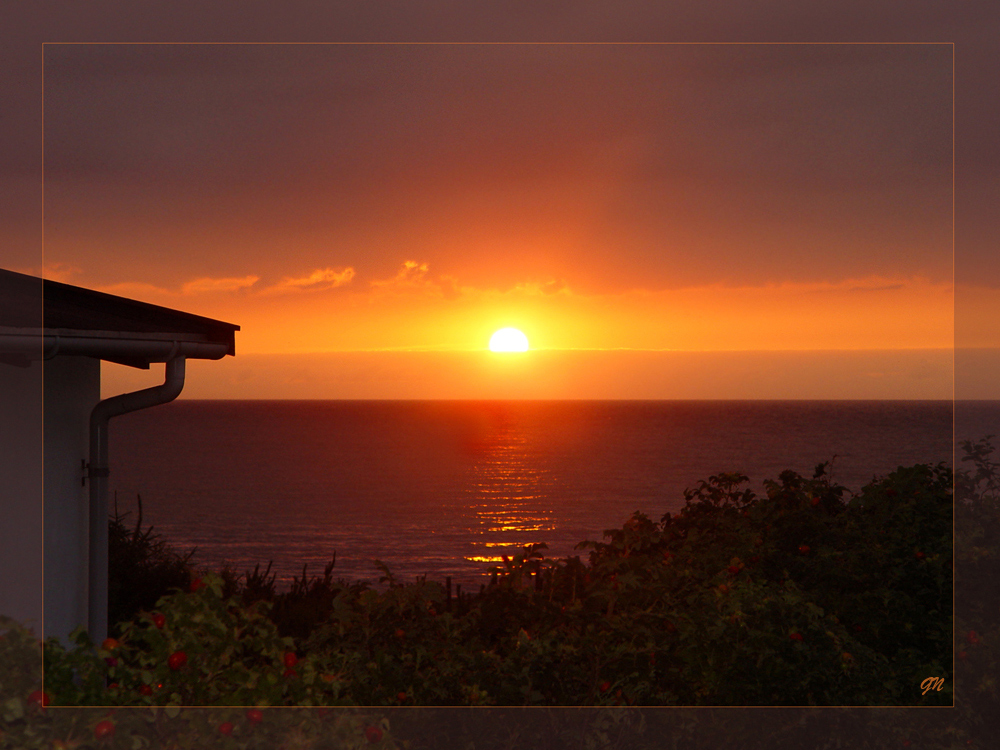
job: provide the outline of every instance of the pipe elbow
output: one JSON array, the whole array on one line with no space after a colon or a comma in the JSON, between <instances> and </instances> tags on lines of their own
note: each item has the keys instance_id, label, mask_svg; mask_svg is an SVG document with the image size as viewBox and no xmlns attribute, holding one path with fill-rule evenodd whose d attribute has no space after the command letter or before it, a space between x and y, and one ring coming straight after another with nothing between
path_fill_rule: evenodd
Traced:
<instances>
[{"instance_id":1,"label":"pipe elbow","mask_svg":"<svg viewBox=\"0 0 1000 750\"><path fill-rule=\"evenodd\" d=\"M108 398L100 402L95 406L92 416L93 421L103 421L127 413L170 402L182 392L185 382L185 357L177 357L167 362L164 381L161 385Z\"/></svg>"},{"instance_id":2,"label":"pipe elbow","mask_svg":"<svg viewBox=\"0 0 1000 750\"><path fill-rule=\"evenodd\" d=\"M182 356L171 358L166 362L165 373L165 377L162 395L165 399L164 403L174 399L182 392L185 383L186 363L186 358Z\"/></svg>"}]
</instances>

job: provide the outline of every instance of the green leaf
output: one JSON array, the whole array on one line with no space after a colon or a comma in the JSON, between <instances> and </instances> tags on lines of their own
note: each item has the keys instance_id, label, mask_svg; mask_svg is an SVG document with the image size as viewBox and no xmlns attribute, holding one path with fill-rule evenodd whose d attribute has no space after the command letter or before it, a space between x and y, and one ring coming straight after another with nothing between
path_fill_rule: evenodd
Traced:
<instances>
[{"instance_id":1,"label":"green leaf","mask_svg":"<svg viewBox=\"0 0 1000 750\"><path fill-rule=\"evenodd\" d=\"M20 719L24 717L24 703L20 697L15 697L9 699L2 704L2 710L0 710L0 716L5 722L9 723Z\"/></svg>"}]
</instances>

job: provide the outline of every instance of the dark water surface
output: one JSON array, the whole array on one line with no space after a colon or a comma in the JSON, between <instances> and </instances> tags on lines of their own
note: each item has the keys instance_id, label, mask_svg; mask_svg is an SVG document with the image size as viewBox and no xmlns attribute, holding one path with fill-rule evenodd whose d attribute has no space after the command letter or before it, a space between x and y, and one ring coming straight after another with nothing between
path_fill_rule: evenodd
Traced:
<instances>
[{"instance_id":1,"label":"dark water surface","mask_svg":"<svg viewBox=\"0 0 1000 750\"><path fill-rule=\"evenodd\" d=\"M574 555L573 545L621 524L637 509L656 519L683 506L683 490L716 473L735 470L749 475L754 488L788 468L810 477L817 463L833 460L833 478L853 490L901 465L953 461L952 402L733 401L625 402L181 401L116 418L111 424L111 490L116 490L120 510L134 510L136 493L143 495L144 519L181 551L197 546L196 563L213 569L227 562L240 571L273 559L279 582L286 585L305 563L317 574L337 551L336 577L378 579L373 559L382 559L404 581L426 573L430 579L475 583L498 556L531 542L547 542L550 556ZM966 438L978 438L992 416L981 425L969 423Z\"/></svg>"}]
</instances>

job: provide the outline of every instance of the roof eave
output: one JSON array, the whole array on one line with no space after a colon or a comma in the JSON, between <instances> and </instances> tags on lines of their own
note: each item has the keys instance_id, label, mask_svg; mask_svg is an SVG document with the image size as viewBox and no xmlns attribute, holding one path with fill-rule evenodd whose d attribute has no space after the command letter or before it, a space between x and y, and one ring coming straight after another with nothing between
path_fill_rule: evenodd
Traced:
<instances>
[{"instance_id":1,"label":"roof eave","mask_svg":"<svg viewBox=\"0 0 1000 750\"><path fill-rule=\"evenodd\" d=\"M0 332L0 354L17 357L26 357L30 360L48 359L60 355L88 356L112 362L145 369L152 363L165 362L180 356L190 359L218 360L235 353L235 341L209 341L203 336L188 334L129 334L125 332L61 331L23 329L15 333L8 330Z\"/></svg>"}]
</instances>

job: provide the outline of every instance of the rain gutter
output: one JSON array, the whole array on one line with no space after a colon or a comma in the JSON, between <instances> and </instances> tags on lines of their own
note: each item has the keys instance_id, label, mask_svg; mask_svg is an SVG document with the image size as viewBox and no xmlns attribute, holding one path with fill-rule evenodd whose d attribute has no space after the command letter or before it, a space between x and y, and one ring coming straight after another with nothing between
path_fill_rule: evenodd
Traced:
<instances>
[{"instance_id":1,"label":"rain gutter","mask_svg":"<svg viewBox=\"0 0 1000 750\"><path fill-rule=\"evenodd\" d=\"M204 336L197 335L91 331L70 332L42 330L0 328L0 352L25 355L30 359L39 357L50 359L58 355L92 356L103 359L134 358L144 359L148 362L164 362L176 356L199 359L220 359L232 353L230 344L206 341Z\"/></svg>"},{"instance_id":2,"label":"rain gutter","mask_svg":"<svg viewBox=\"0 0 1000 750\"><path fill-rule=\"evenodd\" d=\"M185 380L185 357L177 356L166 361L164 384L108 398L99 402L90 413L90 461L88 466L89 490L89 570L88 629L92 642L99 644L107 637L108 620L108 426L111 418L171 401L181 393Z\"/></svg>"}]
</instances>

